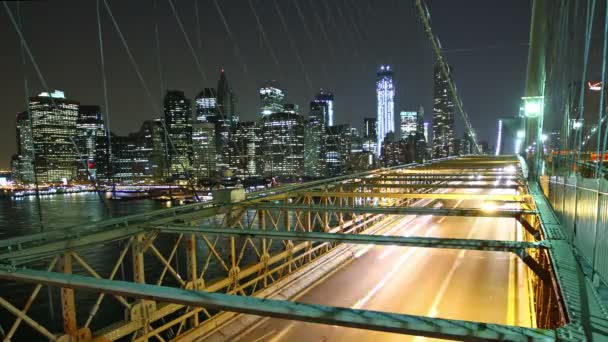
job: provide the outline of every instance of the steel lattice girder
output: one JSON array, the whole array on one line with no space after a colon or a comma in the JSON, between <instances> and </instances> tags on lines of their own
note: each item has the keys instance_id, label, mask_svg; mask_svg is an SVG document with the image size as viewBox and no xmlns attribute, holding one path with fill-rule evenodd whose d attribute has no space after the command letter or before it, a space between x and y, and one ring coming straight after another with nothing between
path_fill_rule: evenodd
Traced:
<instances>
[{"instance_id":1,"label":"steel lattice girder","mask_svg":"<svg viewBox=\"0 0 608 342\"><path fill-rule=\"evenodd\" d=\"M417 237L391 236L383 235L351 234L316 232L293 231L283 231L252 229L206 228L187 226L169 226L167 227L155 227L163 232L182 233L188 233L186 232L243 237L252 237L302 241L314 241L359 244L390 245L413 247L459 249L486 251L520 252L530 248L546 248L544 241L536 242L485 240Z\"/></svg>"},{"instance_id":2,"label":"steel lattice girder","mask_svg":"<svg viewBox=\"0 0 608 342\"><path fill-rule=\"evenodd\" d=\"M104 231L87 234L80 236L68 236L62 239L55 241L51 241L40 245L0 254L0 262L13 264L17 265L59 254L65 251L108 242L124 239L146 230L143 226L128 226L124 227L111 229Z\"/></svg>"},{"instance_id":3,"label":"steel lattice girder","mask_svg":"<svg viewBox=\"0 0 608 342\"><path fill-rule=\"evenodd\" d=\"M367 178L359 179L368 182L413 182L415 181L419 182L424 181L447 182L471 182L480 183L493 184L497 181L510 181L518 185L522 185L526 182L524 179L516 178L506 178L487 177L478 179L467 176L459 175L448 177L406 177L383 177Z\"/></svg>"},{"instance_id":4,"label":"steel lattice girder","mask_svg":"<svg viewBox=\"0 0 608 342\"><path fill-rule=\"evenodd\" d=\"M401 193L379 192L329 192L315 191L313 192L306 192L305 195L312 197L360 197L365 198L367 197L409 199L427 199L425 198L434 199L457 200L479 200L498 201L521 202L530 197L529 195L494 194L478 194L456 193Z\"/></svg>"},{"instance_id":5,"label":"steel lattice girder","mask_svg":"<svg viewBox=\"0 0 608 342\"><path fill-rule=\"evenodd\" d=\"M522 186L515 184L501 184L497 185L493 184L444 184L446 183L438 184L416 184L412 183L410 184L396 183L366 182L362 182L360 183L348 183L343 186L348 187L352 187L375 188L400 188L413 189L428 188L451 189L517 189Z\"/></svg>"},{"instance_id":6,"label":"steel lattice girder","mask_svg":"<svg viewBox=\"0 0 608 342\"><path fill-rule=\"evenodd\" d=\"M0 278L8 280L52 285L67 288L80 289L153 300L160 302L176 303L196 307L200 307L285 319L396 333L451 339L476 341L493 340L526 341L533 340L554 340L556 336L555 331L476 322L435 318L420 316L308 304L286 301L191 290L146 284L95 278L77 275L26 269L9 269L0 266Z\"/></svg>"},{"instance_id":7,"label":"steel lattice girder","mask_svg":"<svg viewBox=\"0 0 608 342\"><path fill-rule=\"evenodd\" d=\"M275 209L299 211L326 212L335 212L356 213L360 214L365 213L381 214L400 215L421 215L444 216L486 217L498 217L517 218L523 215L533 215L537 212L533 210L501 209L490 211L473 208L440 208L418 207L410 207L398 206L394 207L366 206L351 206L315 205L272 203L256 203L248 207L251 209Z\"/></svg>"}]
</instances>

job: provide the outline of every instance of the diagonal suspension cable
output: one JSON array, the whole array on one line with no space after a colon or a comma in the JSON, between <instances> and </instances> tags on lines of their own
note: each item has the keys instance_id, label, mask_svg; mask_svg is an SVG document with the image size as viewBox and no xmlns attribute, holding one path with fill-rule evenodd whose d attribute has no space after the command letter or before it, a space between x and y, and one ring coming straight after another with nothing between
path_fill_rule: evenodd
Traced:
<instances>
[{"instance_id":1,"label":"diagonal suspension cable","mask_svg":"<svg viewBox=\"0 0 608 342\"><path fill-rule=\"evenodd\" d=\"M51 94L50 88L38 65L21 30L14 17L12 12L5 1L2 3L8 15L10 20L18 35L22 46L29 58L31 63L35 70L41 84L44 90ZM110 212L110 208L99 190L98 185L91 175L86 162L82 158L80 151L73 138L74 137L68 136L74 150L77 154L86 171L88 178L91 182L100 200L104 205L107 211ZM52 96L48 96L54 109L58 110L59 108L56 102Z\"/></svg>"},{"instance_id":2,"label":"diagonal suspension cable","mask_svg":"<svg viewBox=\"0 0 608 342\"><path fill-rule=\"evenodd\" d=\"M31 162L35 187L35 193L37 210L40 227L40 232L44 231L43 217L39 189L39 185L37 173L36 153L34 148L33 125L33 119L29 104L29 95L30 93L28 84L28 80L26 72L26 61L23 43L20 41L20 53L21 57L24 86L24 100L28 117L28 121L30 140L32 141ZM23 30L23 25L21 15L20 4L18 1L16 6L19 28Z\"/></svg>"},{"instance_id":3,"label":"diagonal suspension cable","mask_svg":"<svg viewBox=\"0 0 608 342\"><path fill-rule=\"evenodd\" d=\"M162 112L155 103L154 99L132 54L128 44L112 12L107 0L103 0L105 7L114 26L118 34L122 44L126 52L140 82L140 83L144 90L151 106L153 110L159 113ZM196 201L200 201L198 194L192 181L191 176L181 160L180 164L185 173L192 191L195 197ZM178 153L177 149L169 133L161 114L160 122L170 146L175 151L173 152Z\"/></svg>"},{"instance_id":4,"label":"diagonal suspension cable","mask_svg":"<svg viewBox=\"0 0 608 342\"><path fill-rule=\"evenodd\" d=\"M453 98L457 108L465 125L465 127L472 141L472 144L476 153L482 153L478 143L476 135L471 123L468 115L464 108L449 70L446 58L443 55L441 45L437 36L433 32L430 23L430 15L427 6L423 2L423 0L415 0L415 5L418 9L418 13L423 25L427 36L431 42L436 58L441 70L441 72L447 81L449 87L448 88Z\"/></svg>"},{"instance_id":5,"label":"diagonal suspension cable","mask_svg":"<svg viewBox=\"0 0 608 342\"><path fill-rule=\"evenodd\" d=\"M251 0L247 0L250 8L254 16L263 41L270 54L271 57L279 73L282 74L282 72L279 61L269 40L265 30L262 24L259 16Z\"/></svg>"},{"instance_id":6,"label":"diagonal suspension cable","mask_svg":"<svg viewBox=\"0 0 608 342\"><path fill-rule=\"evenodd\" d=\"M294 40L290 33L284 16L276 0L273 1L274 6L279 16L280 21L283 27L286 34L292 50L295 55L305 79L311 93L313 92L313 88L312 83L304 65L303 61L300 55Z\"/></svg>"},{"instance_id":7,"label":"diagonal suspension cable","mask_svg":"<svg viewBox=\"0 0 608 342\"><path fill-rule=\"evenodd\" d=\"M106 173L107 178L112 184L112 192L115 197L115 179L113 173L113 164L112 157L113 155L111 137L110 112L107 85L107 81L105 63L104 48L101 21L101 5L99 0L96 0L96 12L97 20L98 36L100 59L100 64L102 79L103 94L105 113L106 137L108 146L107 151L107 161L108 163ZM102 111L102 116L104 115L104 111Z\"/></svg>"},{"instance_id":8,"label":"diagonal suspension cable","mask_svg":"<svg viewBox=\"0 0 608 342\"><path fill-rule=\"evenodd\" d=\"M183 35L187 45L191 52L195 61L197 69L201 76L205 85L208 81L207 77L201 66L200 62L196 53L193 47L189 37L186 32L183 25L178 13L174 5L172 0L167 0L175 17L177 21L179 27Z\"/></svg>"}]
</instances>

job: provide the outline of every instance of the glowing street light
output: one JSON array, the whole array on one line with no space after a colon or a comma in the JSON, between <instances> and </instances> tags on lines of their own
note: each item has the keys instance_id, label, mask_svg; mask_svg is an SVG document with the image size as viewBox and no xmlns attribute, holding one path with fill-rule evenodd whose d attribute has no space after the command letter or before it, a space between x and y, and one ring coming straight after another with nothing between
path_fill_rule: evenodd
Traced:
<instances>
[{"instance_id":1,"label":"glowing street light","mask_svg":"<svg viewBox=\"0 0 608 342\"><path fill-rule=\"evenodd\" d=\"M549 137L545 134L542 134L541 136L541 140L542 142L546 142L548 138Z\"/></svg>"},{"instance_id":2,"label":"glowing street light","mask_svg":"<svg viewBox=\"0 0 608 342\"><path fill-rule=\"evenodd\" d=\"M529 117L535 117L542 116L544 107L544 96L535 96L533 97L522 97L523 105L523 112L524 116Z\"/></svg>"}]
</instances>

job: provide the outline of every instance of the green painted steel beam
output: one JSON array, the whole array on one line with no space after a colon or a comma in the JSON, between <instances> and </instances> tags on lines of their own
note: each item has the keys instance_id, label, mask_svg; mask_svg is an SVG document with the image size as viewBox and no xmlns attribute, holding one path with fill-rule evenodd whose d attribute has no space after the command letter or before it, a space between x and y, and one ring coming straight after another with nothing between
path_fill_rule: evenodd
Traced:
<instances>
[{"instance_id":1,"label":"green painted steel beam","mask_svg":"<svg viewBox=\"0 0 608 342\"><path fill-rule=\"evenodd\" d=\"M486 217L507 217L516 218L525 215L534 215L537 211L531 210L505 209L499 209L492 211L487 211L482 209L462 208L440 208L418 207L389 207L355 206L351 207L343 206L319 205L285 204L283 203L257 203L248 208L255 209L268 209L322 212L338 212L355 213L359 214L366 213L394 215L421 215L444 216Z\"/></svg>"},{"instance_id":2,"label":"green painted steel beam","mask_svg":"<svg viewBox=\"0 0 608 342\"><path fill-rule=\"evenodd\" d=\"M391 188L400 189L404 188L417 189L423 189L427 188L432 189L503 189L517 189L521 187L519 184L508 184L501 183L497 185L484 183L485 184L451 184L447 183L435 184L397 184L382 182L361 182L359 183L348 183L344 186L354 187L375 188Z\"/></svg>"},{"instance_id":3,"label":"green painted steel beam","mask_svg":"<svg viewBox=\"0 0 608 342\"><path fill-rule=\"evenodd\" d=\"M334 191L330 192L318 191L310 191L305 194L312 197L335 197L372 198L419 199L427 199L453 200L477 200L496 201L519 202L523 201L531 196L525 194L516 195L512 194L487 194L455 193L441 193L437 192L423 193L422 192L416 193L376 192L339 192Z\"/></svg>"},{"instance_id":4,"label":"green painted steel beam","mask_svg":"<svg viewBox=\"0 0 608 342\"><path fill-rule=\"evenodd\" d=\"M450 249L460 249L486 251L518 252L531 248L537 249L546 247L543 241L539 242L463 239L418 237L390 236L384 235L350 234L316 232L263 230L257 229L209 228L186 226L155 227L165 233L199 233L213 235L266 238L285 240L330 242L356 244L391 245L407 247L439 248Z\"/></svg>"},{"instance_id":5,"label":"green painted steel beam","mask_svg":"<svg viewBox=\"0 0 608 342\"><path fill-rule=\"evenodd\" d=\"M77 275L26 269L10 269L0 266L0 278L12 281L51 285L60 287L85 290L185 305L192 307L199 307L284 319L395 333L448 339L474 341L500 340L517 341L543 340L551 341L556 339L555 331L458 320L435 318L420 316L301 303L296 302L191 290L161 286L95 278Z\"/></svg>"},{"instance_id":6,"label":"green painted steel beam","mask_svg":"<svg viewBox=\"0 0 608 342\"><path fill-rule=\"evenodd\" d=\"M50 241L34 246L10 251L0 254L0 263L17 265L50 257L64 252L70 250L107 243L113 241L129 238L129 237L146 231L143 226L128 226L97 232L73 236L69 235L61 239L54 241Z\"/></svg>"},{"instance_id":7,"label":"green painted steel beam","mask_svg":"<svg viewBox=\"0 0 608 342\"><path fill-rule=\"evenodd\" d=\"M509 180L513 182L520 183L524 183L527 181L525 179L516 177L512 178L508 178L488 177L477 179L477 177L471 178L468 176L458 175L449 176L429 177L426 176L412 177L403 176L399 177L387 177L361 178L362 180L369 181L383 182L387 181L396 182L427 181L462 182L492 182Z\"/></svg>"}]
</instances>

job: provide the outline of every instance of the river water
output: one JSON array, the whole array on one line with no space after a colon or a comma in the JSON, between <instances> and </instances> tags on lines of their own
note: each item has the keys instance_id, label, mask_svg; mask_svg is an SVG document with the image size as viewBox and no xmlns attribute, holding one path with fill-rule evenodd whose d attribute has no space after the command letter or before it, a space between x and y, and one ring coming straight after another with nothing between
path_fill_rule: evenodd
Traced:
<instances>
[{"instance_id":1,"label":"river water","mask_svg":"<svg viewBox=\"0 0 608 342\"><path fill-rule=\"evenodd\" d=\"M77 193L71 194L44 196L41 200L42 226L45 231L94 222L110 218L134 214L167 207L166 203L151 200L107 201L107 208L95 193ZM41 228L35 196L18 199L0 198L0 239L40 232ZM53 332L62 331L61 320L60 297L58 290L44 287L30 310L29 315ZM81 256L103 276L107 276L107 270L103 270L103 265L111 265L117 256L118 244L101 247L93 251L85 251ZM22 307L34 286L5 282L0 284L0 295L17 307ZM93 323L93 328L99 328L97 322L104 323L122 316L123 309L114 299L107 296L98 317L101 317ZM93 295L80 296L77 292L78 324L83 325L92 304L97 297ZM43 337L23 323L12 341L45 341ZM7 333L16 318L0 307L0 327ZM75 269L75 273L87 274L81 270ZM167 249L157 246L162 250ZM41 269L45 266L35 268Z\"/></svg>"},{"instance_id":2,"label":"river water","mask_svg":"<svg viewBox=\"0 0 608 342\"><path fill-rule=\"evenodd\" d=\"M131 215L167 207L168 203L146 199L126 201L107 201L107 208L94 193L70 194L46 196L41 199L42 226L45 231L70 227L122 216ZM20 199L0 198L0 240L17 236L40 232L41 228L36 200L33 196ZM60 292L58 288L43 287L28 314L32 318L52 332L63 332L61 311ZM95 270L103 277L107 278L113 267L122 248L122 242L113 242L78 251L79 255ZM124 318L126 309L113 296L106 296L90 327L93 332ZM0 285L0 296L6 299L18 308L22 308L35 285L3 281ZM80 291L75 291L78 327L83 327L97 298L97 294ZM154 285L159 278L163 267L151 252L144 255L146 282ZM154 241L154 246L167 258L177 238L177 234L161 234ZM44 337L23 323L11 341L45 341ZM206 280L224 278L227 274L221 264L212 259L207 266ZM114 279L119 280L132 281L131 254L127 253L121 268ZM186 243L184 238L172 263L178 273L186 268L186 259L183 253ZM7 333L15 320L14 316L0 307L0 338L3 330ZM197 255L199 268L206 264L206 259L211 253L203 241L197 238ZM220 255L229 256L228 238L223 237L218 240L215 248ZM246 253L242 255L242 266L258 260L252 249L248 248ZM257 229L258 223L252 210L243 219L243 225L252 220L252 227ZM73 258L73 273L90 276L81 266ZM163 285L179 286L168 272L163 279ZM47 269L49 260L26 265L36 269ZM271 255L282 249L282 244L277 241L268 248ZM237 239L237 246L242 246L246 243L244 239ZM208 221L211 226L219 225L221 221ZM282 222L279 222L279 229L283 229Z\"/></svg>"}]
</instances>

